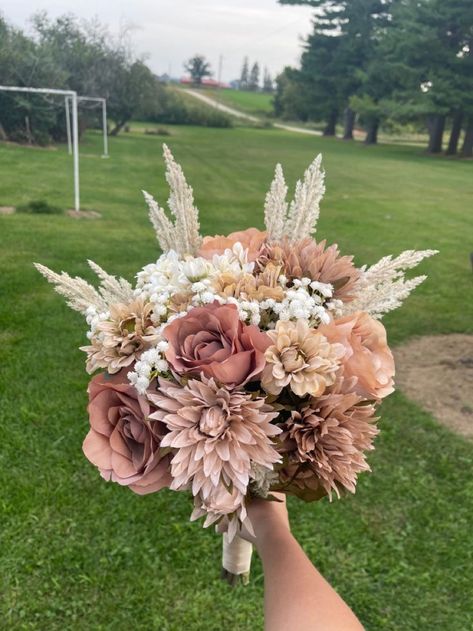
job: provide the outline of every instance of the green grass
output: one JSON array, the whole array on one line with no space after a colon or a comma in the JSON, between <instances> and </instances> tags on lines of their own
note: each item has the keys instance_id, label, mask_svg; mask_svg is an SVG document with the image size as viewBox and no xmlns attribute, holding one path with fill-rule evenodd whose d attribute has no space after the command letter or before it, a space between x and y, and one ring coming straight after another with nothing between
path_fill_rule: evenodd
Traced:
<instances>
[{"instance_id":1,"label":"green grass","mask_svg":"<svg viewBox=\"0 0 473 631\"><path fill-rule=\"evenodd\" d=\"M90 133L81 144L82 207L101 211L103 219L90 221L52 215L0 215L0 338L2 355L0 412L2 424L0 459L0 625L1 629L179 631L183 629L252 631L262 627L263 583L260 562L255 561L251 586L232 590L219 582L220 540L215 534L187 521L192 507L187 495L167 492L142 498L117 485L104 483L80 451L87 428L85 359L77 347L84 343L84 324L79 314L72 313L32 267L33 260L91 278L84 259L92 258L111 272L132 278L133 273L158 254L139 189L152 191L163 204L167 197L159 138L132 132L111 140L111 159L101 160L100 137ZM216 130L176 127L168 141L194 187L205 233L221 233L262 223L262 203L276 160L284 164L291 187L317 151L323 151L327 174L327 189L318 234L338 242L345 253L355 252L358 265L407 248L437 247L442 253L420 267L430 278L402 308L385 319L393 344L415 335L473 331L472 275L468 259L472 230L473 163L428 158L414 148L398 146L365 147L328 139L307 137L274 130ZM472 631L473 538L470 530L473 518L472 444L442 428L426 413L397 393L383 405L382 431L370 460L374 474L361 476L357 495L339 502L308 504L290 500L293 530L311 558L358 614L369 631ZM65 208L72 206L72 166L64 148L49 150L0 144L0 207L40 199Z\"/></svg>"},{"instance_id":2,"label":"green grass","mask_svg":"<svg viewBox=\"0 0 473 631\"><path fill-rule=\"evenodd\" d=\"M261 116L267 116L272 114L273 110L272 101L274 96L268 93L247 91L230 89L212 89L204 88L202 93L230 107L233 107L246 113Z\"/></svg>"}]
</instances>

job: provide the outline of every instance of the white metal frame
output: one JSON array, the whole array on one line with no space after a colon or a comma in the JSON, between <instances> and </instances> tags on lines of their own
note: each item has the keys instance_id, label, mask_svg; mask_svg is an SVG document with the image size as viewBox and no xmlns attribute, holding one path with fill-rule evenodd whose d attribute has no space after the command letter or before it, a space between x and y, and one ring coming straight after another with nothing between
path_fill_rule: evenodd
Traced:
<instances>
[{"instance_id":1,"label":"white metal frame","mask_svg":"<svg viewBox=\"0 0 473 631\"><path fill-rule=\"evenodd\" d=\"M77 102L85 101L101 103L102 109L102 119L103 141L103 153L102 158L109 158L108 143L107 114L107 106L105 98L95 97L77 96ZM72 100L71 96L65 96L66 122L68 145L68 153L72 155L71 129L70 114L70 104Z\"/></svg>"},{"instance_id":2,"label":"white metal frame","mask_svg":"<svg viewBox=\"0 0 473 631\"><path fill-rule=\"evenodd\" d=\"M72 130L73 152L74 193L74 206L76 211L80 210L79 170L78 129L78 97L76 91L40 88L34 88L10 86L0 86L0 91L5 91L29 93L49 94L62 95L71 99L72 107Z\"/></svg>"}]
</instances>

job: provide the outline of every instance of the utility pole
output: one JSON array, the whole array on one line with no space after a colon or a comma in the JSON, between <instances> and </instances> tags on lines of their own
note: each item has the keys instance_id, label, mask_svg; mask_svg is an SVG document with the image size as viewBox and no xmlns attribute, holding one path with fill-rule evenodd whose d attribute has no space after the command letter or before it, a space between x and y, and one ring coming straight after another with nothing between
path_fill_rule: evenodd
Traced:
<instances>
[{"instance_id":1,"label":"utility pole","mask_svg":"<svg viewBox=\"0 0 473 631\"><path fill-rule=\"evenodd\" d=\"M222 71L223 65L223 56L221 53L219 57L218 70L218 82L220 88L221 82Z\"/></svg>"}]
</instances>

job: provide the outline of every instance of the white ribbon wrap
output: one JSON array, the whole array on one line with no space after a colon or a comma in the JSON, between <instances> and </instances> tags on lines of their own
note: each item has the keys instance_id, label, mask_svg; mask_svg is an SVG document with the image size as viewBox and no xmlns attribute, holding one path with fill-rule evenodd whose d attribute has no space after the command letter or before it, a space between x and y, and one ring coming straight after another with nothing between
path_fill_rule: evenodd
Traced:
<instances>
[{"instance_id":1,"label":"white ribbon wrap","mask_svg":"<svg viewBox=\"0 0 473 631\"><path fill-rule=\"evenodd\" d=\"M235 576L244 575L247 579L249 576L253 548L252 544L236 535L230 543L227 533L223 533L223 545L222 568L229 574Z\"/></svg>"}]
</instances>

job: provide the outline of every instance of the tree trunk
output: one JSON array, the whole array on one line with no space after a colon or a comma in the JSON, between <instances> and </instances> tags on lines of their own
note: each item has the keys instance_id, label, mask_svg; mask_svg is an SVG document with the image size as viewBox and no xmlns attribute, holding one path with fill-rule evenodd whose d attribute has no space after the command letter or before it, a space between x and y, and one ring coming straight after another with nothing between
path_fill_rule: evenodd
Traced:
<instances>
[{"instance_id":1,"label":"tree trunk","mask_svg":"<svg viewBox=\"0 0 473 631\"><path fill-rule=\"evenodd\" d=\"M427 152L433 154L442 152L442 144L443 136L445 125L445 115L438 114L432 117L430 121L429 130L429 141L428 145Z\"/></svg>"},{"instance_id":2,"label":"tree trunk","mask_svg":"<svg viewBox=\"0 0 473 631\"><path fill-rule=\"evenodd\" d=\"M345 119L343 139L346 140L353 140L354 136L353 135L353 131L356 117L356 113L349 106L345 110Z\"/></svg>"},{"instance_id":3,"label":"tree trunk","mask_svg":"<svg viewBox=\"0 0 473 631\"><path fill-rule=\"evenodd\" d=\"M461 157L473 158L473 119L471 119L467 122L464 139L461 151Z\"/></svg>"},{"instance_id":4,"label":"tree trunk","mask_svg":"<svg viewBox=\"0 0 473 631\"><path fill-rule=\"evenodd\" d=\"M373 144L377 144L378 135L379 121L375 120L369 124L364 142L365 144L369 145Z\"/></svg>"},{"instance_id":5,"label":"tree trunk","mask_svg":"<svg viewBox=\"0 0 473 631\"><path fill-rule=\"evenodd\" d=\"M456 155L462 126L463 118L463 111L457 111L454 115L452 121L452 126L447 149L446 150L446 155Z\"/></svg>"},{"instance_id":6,"label":"tree trunk","mask_svg":"<svg viewBox=\"0 0 473 631\"><path fill-rule=\"evenodd\" d=\"M323 136L335 136L336 132L336 125L338 116L338 112L334 109L330 112L326 125L326 126L323 131Z\"/></svg>"},{"instance_id":7,"label":"tree trunk","mask_svg":"<svg viewBox=\"0 0 473 631\"><path fill-rule=\"evenodd\" d=\"M112 130L111 130L109 135L112 136L117 136L118 134L123 128L129 120L128 118L126 119L116 123Z\"/></svg>"}]
</instances>

